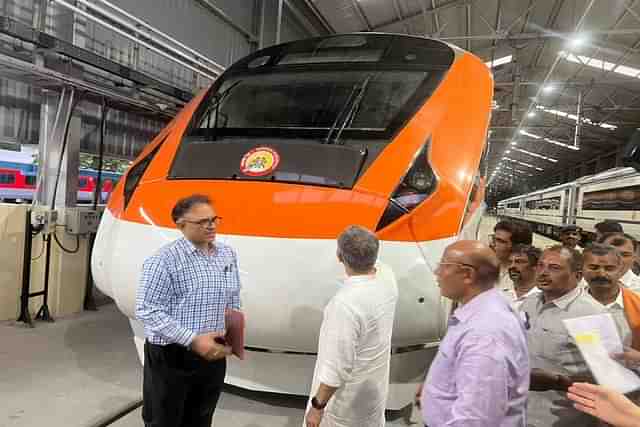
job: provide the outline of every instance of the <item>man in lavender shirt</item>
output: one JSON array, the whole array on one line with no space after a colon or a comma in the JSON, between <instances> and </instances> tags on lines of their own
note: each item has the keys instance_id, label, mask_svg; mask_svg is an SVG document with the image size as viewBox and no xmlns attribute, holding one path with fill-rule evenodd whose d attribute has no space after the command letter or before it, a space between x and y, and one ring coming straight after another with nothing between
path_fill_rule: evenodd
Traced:
<instances>
[{"instance_id":1,"label":"man in lavender shirt","mask_svg":"<svg viewBox=\"0 0 640 427\"><path fill-rule=\"evenodd\" d=\"M420 404L425 424L429 427L525 427L526 405L530 371L526 339L523 324L508 303L495 287L499 272L499 265L496 256L490 248L478 241L459 241L447 247L435 272L442 295L455 301L460 305L450 318L447 333L440 345L438 353L431 366L421 392Z\"/></svg>"}]
</instances>

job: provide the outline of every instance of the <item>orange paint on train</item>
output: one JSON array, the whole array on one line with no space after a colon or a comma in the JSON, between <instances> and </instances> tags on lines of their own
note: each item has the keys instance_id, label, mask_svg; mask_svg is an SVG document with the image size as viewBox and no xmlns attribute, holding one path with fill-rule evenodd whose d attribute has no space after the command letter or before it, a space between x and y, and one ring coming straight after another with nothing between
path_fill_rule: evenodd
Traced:
<instances>
[{"instance_id":1,"label":"orange paint on train","mask_svg":"<svg viewBox=\"0 0 640 427\"><path fill-rule=\"evenodd\" d=\"M460 53L437 89L358 180L352 190L273 182L209 180L166 180L168 173L184 133L205 92L194 98L139 156L136 163L162 142L161 146L124 211L124 178L112 195L108 208L118 219L147 224L150 218L155 225L173 228L170 212L175 200L197 192L209 195L214 200L218 212L224 219L218 231L225 234L291 238L335 238L348 224L359 224L375 229L393 193L420 147L430 136L429 157L431 166L438 178L437 188L428 198L413 210L378 232L380 239L395 241L425 241L449 237L460 231L470 189L478 169L488 127L493 81L484 64L475 56Z\"/></svg>"}]
</instances>

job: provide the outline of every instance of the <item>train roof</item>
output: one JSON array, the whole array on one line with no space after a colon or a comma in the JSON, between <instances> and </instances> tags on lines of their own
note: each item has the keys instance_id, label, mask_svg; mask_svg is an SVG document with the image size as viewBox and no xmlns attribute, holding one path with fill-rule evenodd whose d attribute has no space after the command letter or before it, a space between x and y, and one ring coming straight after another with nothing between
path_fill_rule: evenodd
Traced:
<instances>
[{"instance_id":1,"label":"train roof","mask_svg":"<svg viewBox=\"0 0 640 427\"><path fill-rule=\"evenodd\" d=\"M634 175L638 175L638 172L634 169L630 167L618 167L596 174L584 177L579 179L574 182L581 185L585 184L597 182L610 179L618 179Z\"/></svg>"}]
</instances>

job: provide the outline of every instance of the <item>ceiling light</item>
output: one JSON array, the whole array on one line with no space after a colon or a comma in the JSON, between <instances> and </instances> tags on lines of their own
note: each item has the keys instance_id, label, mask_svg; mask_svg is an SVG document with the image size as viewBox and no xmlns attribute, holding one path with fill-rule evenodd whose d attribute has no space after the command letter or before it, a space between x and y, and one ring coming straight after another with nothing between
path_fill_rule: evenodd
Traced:
<instances>
[{"instance_id":1,"label":"ceiling light","mask_svg":"<svg viewBox=\"0 0 640 427\"><path fill-rule=\"evenodd\" d=\"M639 69L601 60L590 57L572 54L564 51L559 52L560 57L570 62L586 65L603 71L612 71L615 73L634 78L640 78L640 69Z\"/></svg>"},{"instance_id":2,"label":"ceiling light","mask_svg":"<svg viewBox=\"0 0 640 427\"><path fill-rule=\"evenodd\" d=\"M549 143L556 145L576 151L580 150L579 148L573 145L566 144L556 140L545 137L544 137L527 132L528 131L521 130L520 133L535 139L541 139Z\"/></svg>"},{"instance_id":3,"label":"ceiling light","mask_svg":"<svg viewBox=\"0 0 640 427\"><path fill-rule=\"evenodd\" d=\"M556 159L552 158L536 153L522 149L518 148L513 149L517 151L533 157L539 158L553 163L557 163L559 161Z\"/></svg>"},{"instance_id":4,"label":"ceiling light","mask_svg":"<svg viewBox=\"0 0 640 427\"><path fill-rule=\"evenodd\" d=\"M507 55L507 56L496 58L492 61L485 62L485 65L490 68L496 67L505 64L512 62L513 58L513 55Z\"/></svg>"},{"instance_id":5,"label":"ceiling light","mask_svg":"<svg viewBox=\"0 0 640 427\"><path fill-rule=\"evenodd\" d=\"M554 89L554 87L550 85L548 85L543 88L543 92L547 93L551 93Z\"/></svg>"},{"instance_id":6,"label":"ceiling light","mask_svg":"<svg viewBox=\"0 0 640 427\"><path fill-rule=\"evenodd\" d=\"M577 123L578 119L576 115L553 109L547 108L537 104L536 108L546 113L561 117L570 119ZM593 126L597 126L606 129L613 130L617 129L617 126L610 124L605 122L597 123L588 118L582 117L582 122Z\"/></svg>"},{"instance_id":7,"label":"ceiling light","mask_svg":"<svg viewBox=\"0 0 640 427\"><path fill-rule=\"evenodd\" d=\"M569 43L570 47L575 48L576 48L583 45L586 41L586 37L582 35L575 35L574 37L570 39Z\"/></svg>"}]
</instances>

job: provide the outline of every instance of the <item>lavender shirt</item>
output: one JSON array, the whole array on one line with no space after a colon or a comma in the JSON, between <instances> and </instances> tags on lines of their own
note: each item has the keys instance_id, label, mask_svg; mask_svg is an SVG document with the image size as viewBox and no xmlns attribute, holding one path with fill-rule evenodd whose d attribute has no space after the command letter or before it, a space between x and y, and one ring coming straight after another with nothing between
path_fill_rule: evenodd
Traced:
<instances>
[{"instance_id":1,"label":"lavender shirt","mask_svg":"<svg viewBox=\"0 0 640 427\"><path fill-rule=\"evenodd\" d=\"M499 291L494 288L480 294L454 312L450 319L447 333L440 345L438 353L431 365L422 391L421 404L424 423L430 427L525 427L526 406L530 372L526 338L523 324Z\"/></svg>"}]
</instances>

